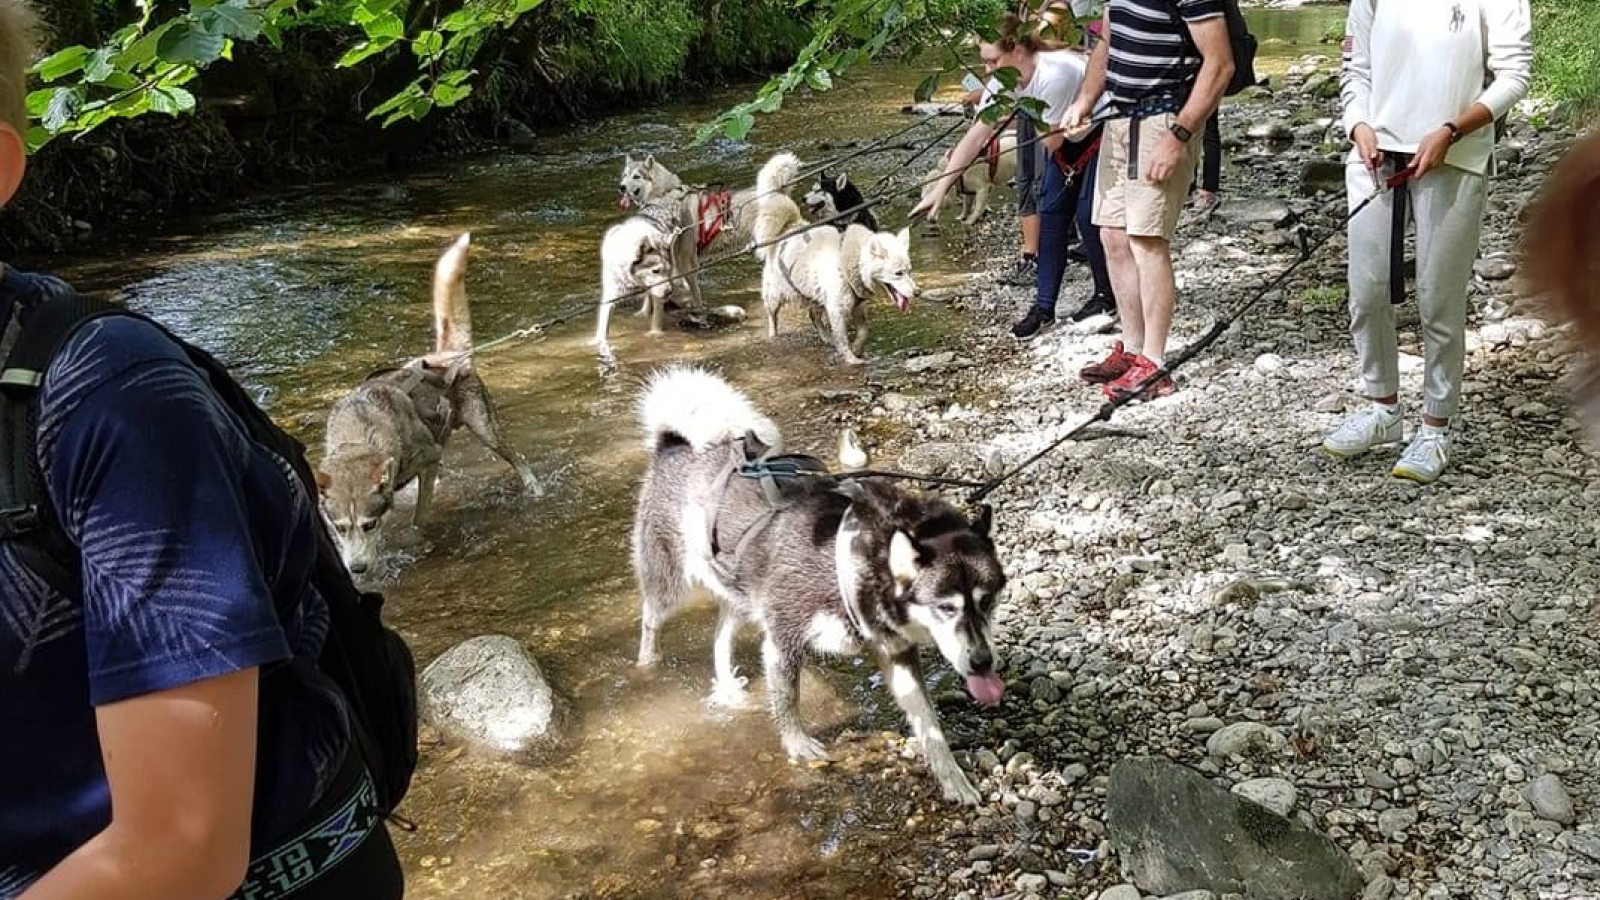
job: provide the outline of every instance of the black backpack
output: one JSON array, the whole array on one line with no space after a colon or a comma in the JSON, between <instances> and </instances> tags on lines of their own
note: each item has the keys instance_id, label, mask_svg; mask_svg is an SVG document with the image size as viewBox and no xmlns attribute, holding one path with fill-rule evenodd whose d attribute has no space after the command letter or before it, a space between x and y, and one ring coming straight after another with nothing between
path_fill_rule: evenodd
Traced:
<instances>
[{"instance_id":1,"label":"black backpack","mask_svg":"<svg viewBox=\"0 0 1600 900\"><path fill-rule=\"evenodd\" d=\"M155 326L186 352L190 362L205 374L215 395L241 420L251 438L288 461L312 498L319 496L303 444L277 427L216 359L172 334L158 323L118 305L67 292L15 309L22 330L0 373L0 540L10 541L19 561L63 597L81 597L80 552L62 529L47 498L37 455L38 391L44 375L56 354L84 323L107 316L132 316ZM381 623L382 595L359 591L345 568L333 539L319 516L316 525L318 550L311 578L329 607L330 629L318 666L343 692L351 715L352 739L373 778L382 812L390 815L405 795L417 763L417 699L414 658L401 636ZM270 679L275 668L263 668L263 679Z\"/></svg>"},{"instance_id":2,"label":"black backpack","mask_svg":"<svg viewBox=\"0 0 1600 900\"><path fill-rule=\"evenodd\" d=\"M1224 93L1225 96L1233 96L1256 84L1258 79L1254 69L1254 63L1258 48L1258 41L1250 32L1237 0L1223 0L1227 29L1235 67L1233 75ZM1203 56L1193 42L1183 18L1177 7L1177 0L1170 0L1168 7L1169 13L1177 24L1186 47L1197 56Z\"/></svg>"}]
</instances>

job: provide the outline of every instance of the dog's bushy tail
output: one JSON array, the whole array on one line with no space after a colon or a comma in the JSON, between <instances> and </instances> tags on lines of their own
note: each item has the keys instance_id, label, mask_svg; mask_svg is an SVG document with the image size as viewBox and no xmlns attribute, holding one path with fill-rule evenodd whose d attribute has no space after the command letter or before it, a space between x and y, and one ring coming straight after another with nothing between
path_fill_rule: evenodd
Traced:
<instances>
[{"instance_id":1,"label":"dog's bushy tail","mask_svg":"<svg viewBox=\"0 0 1600 900\"><path fill-rule=\"evenodd\" d=\"M440 257L435 268L432 290L435 325L435 352L440 353L460 353L472 349L471 317L465 288L465 278L471 243L471 234L462 234Z\"/></svg>"},{"instance_id":2,"label":"dog's bushy tail","mask_svg":"<svg viewBox=\"0 0 1600 900\"><path fill-rule=\"evenodd\" d=\"M766 162L759 171L756 181L757 191L763 194L787 192L800 172L801 162L794 153L784 152L775 155Z\"/></svg>"},{"instance_id":3,"label":"dog's bushy tail","mask_svg":"<svg viewBox=\"0 0 1600 900\"><path fill-rule=\"evenodd\" d=\"M781 449L781 435L776 425L758 411L746 396L719 376L698 367L679 365L655 372L649 379L638 405L647 450L656 451L677 441L684 442L699 450L726 443L753 431L761 442L774 450Z\"/></svg>"}]
</instances>

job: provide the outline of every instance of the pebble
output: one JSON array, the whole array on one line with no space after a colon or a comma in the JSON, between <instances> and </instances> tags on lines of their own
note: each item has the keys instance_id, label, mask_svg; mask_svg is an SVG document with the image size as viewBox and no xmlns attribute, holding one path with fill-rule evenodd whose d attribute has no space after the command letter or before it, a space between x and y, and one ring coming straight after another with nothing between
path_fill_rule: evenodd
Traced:
<instances>
[{"instance_id":1,"label":"pebble","mask_svg":"<svg viewBox=\"0 0 1600 900\"><path fill-rule=\"evenodd\" d=\"M1547 773L1533 780L1527 788L1527 798L1541 818L1564 825L1572 825L1577 820L1573 802L1561 780L1556 775Z\"/></svg>"},{"instance_id":2,"label":"pebble","mask_svg":"<svg viewBox=\"0 0 1600 900\"><path fill-rule=\"evenodd\" d=\"M1257 778L1235 784L1230 788L1233 793L1267 808L1286 818L1294 808L1298 793L1293 784L1281 778Z\"/></svg>"}]
</instances>

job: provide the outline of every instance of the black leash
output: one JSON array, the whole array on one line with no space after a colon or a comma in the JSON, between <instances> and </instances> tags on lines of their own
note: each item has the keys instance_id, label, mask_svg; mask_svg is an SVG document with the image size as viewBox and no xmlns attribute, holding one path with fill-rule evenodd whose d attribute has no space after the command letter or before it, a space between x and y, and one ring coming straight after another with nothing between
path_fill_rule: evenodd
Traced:
<instances>
[{"instance_id":1,"label":"black leash","mask_svg":"<svg viewBox=\"0 0 1600 900\"><path fill-rule=\"evenodd\" d=\"M967 497L968 504L978 504L1006 482L1047 456L1062 445L1078 437L1091 425L1101 422L1108 422L1118 409L1132 402L1217 341L1237 320L1280 286L1318 250L1339 233L1359 214L1386 192L1399 189L1411 179L1415 170L1409 167L1397 172L1381 183L1381 188L1360 203L1344 217L1339 227L1331 229L1319 239L1303 247L1301 256L1260 289L1257 293L1226 315L1216 320L1205 334L1184 348L1130 391L1104 403L1093 416L1003 474L992 479Z\"/></svg>"}]
</instances>

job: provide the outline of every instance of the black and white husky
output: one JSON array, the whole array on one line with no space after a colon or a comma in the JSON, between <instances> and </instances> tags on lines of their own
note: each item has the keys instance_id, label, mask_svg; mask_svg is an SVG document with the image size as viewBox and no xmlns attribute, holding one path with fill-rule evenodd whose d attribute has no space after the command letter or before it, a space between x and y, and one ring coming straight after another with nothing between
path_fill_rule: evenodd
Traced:
<instances>
[{"instance_id":1,"label":"black and white husky","mask_svg":"<svg viewBox=\"0 0 1600 900\"><path fill-rule=\"evenodd\" d=\"M696 368L676 367L655 374L642 397L640 409L649 461L636 514L632 553L643 597L639 666L654 665L660 628L696 585L705 587L719 601L721 616L714 646L714 704L737 708L746 705L744 683L733 666L734 641L742 625L752 623L761 629L768 705L790 760L823 759L825 749L802 728L797 701L799 677L808 650L834 655L872 650L947 800L970 804L982 801L950 751L923 682L918 649L931 644L963 678L974 701L989 707L999 703L1004 690L989 633L991 616L1005 579L991 540L988 508L971 521L945 502L876 482L800 477L766 483L736 471L749 455L772 454L781 448L780 432L744 395L717 376Z\"/></svg>"},{"instance_id":2,"label":"black and white husky","mask_svg":"<svg viewBox=\"0 0 1600 900\"><path fill-rule=\"evenodd\" d=\"M837 230L844 231L851 224L859 224L873 231L878 231L878 223L870 208L866 207L866 198L844 171L835 172L824 170L803 199L806 212L816 220L833 219L842 212L856 210L853 214L831 222Z\"/></svg>"}]
</instances>

